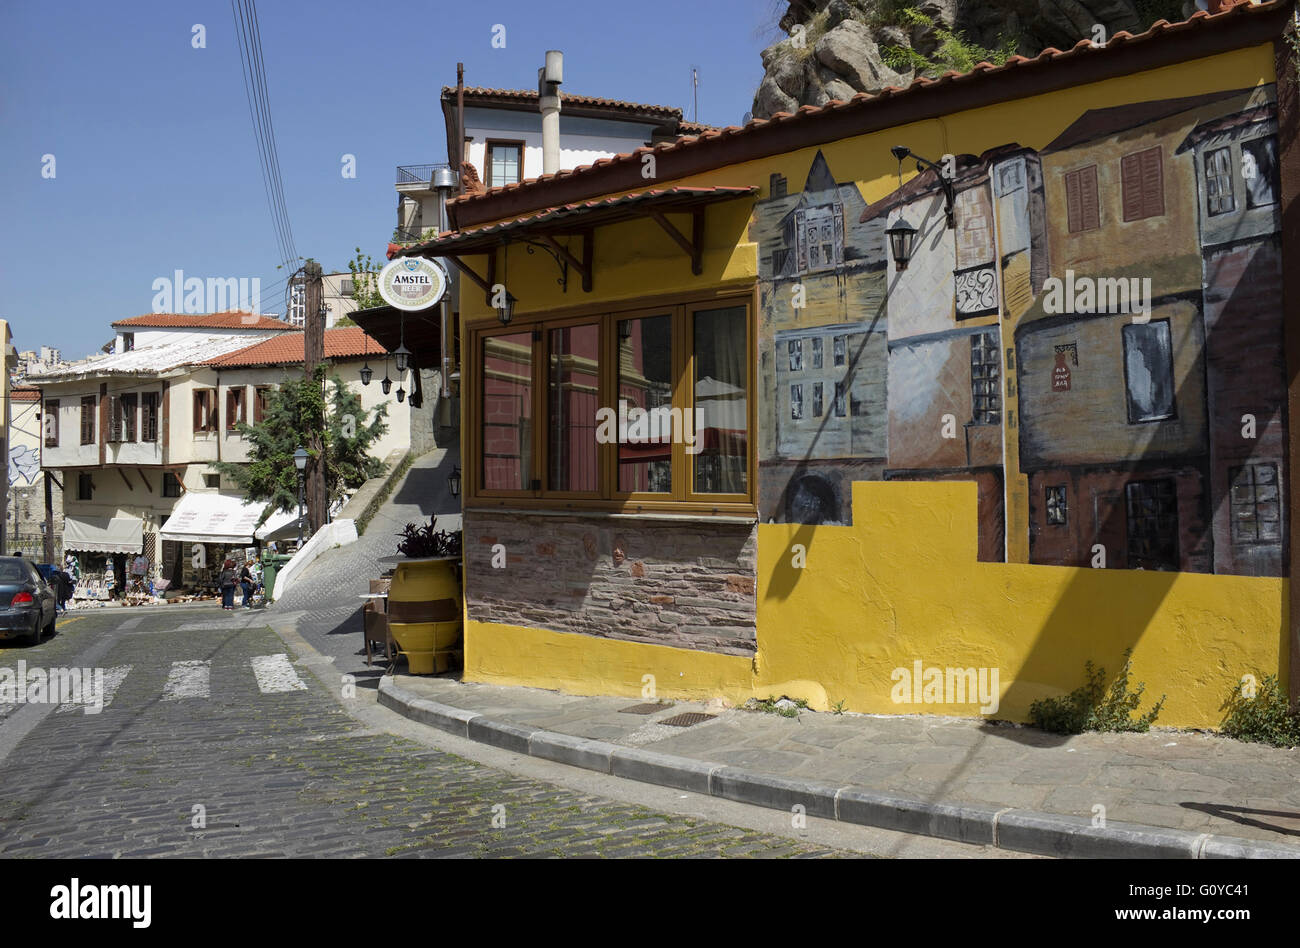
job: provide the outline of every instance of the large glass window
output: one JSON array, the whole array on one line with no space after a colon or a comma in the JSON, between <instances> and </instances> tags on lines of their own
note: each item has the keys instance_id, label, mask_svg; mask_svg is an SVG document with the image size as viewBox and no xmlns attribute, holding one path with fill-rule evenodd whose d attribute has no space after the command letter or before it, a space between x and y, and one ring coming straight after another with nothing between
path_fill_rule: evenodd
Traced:
<instances>
[{"instance_id":1,"label":"large glass window","mask_svg":"<svg viewBox=\"0 0 1300 948\"><path fill-rule=\"evenodd\" d=\"M485 338L482 371L482 485L485 490L531 490L532 470L533 339L531 330Z\"/></svg>"},{"instance_id":2,"label":"large glass window","mask_svg":"<svg viewBox=\"0 0 1300 948\"><path fill-rule=\"evenodd\" d=\"M478 468L470 481L467 504L513 494L530 507L553 496L560 506L624 509L708 507L708 513L753 513L753 475L750 469L750 401L754 370L748 297L739 299L573 318L517 317L507 329L485 323L475 334L474 397L469 426L475 440L470 456ZM799 410L822 412L831 395L803 384Z\"/></svg>"},{"instance_id":3,"label":"large glass window","mask_svg":"<svg viewBox=\"0 0 1300 948\"><path fill-rule=\"evenodd\" d=\"M748 426L747 390L748 380L747 309L743 305L724 308L698 310L693 314L694 398L694 431L698 443L695 447L694 488L697 493L722 494L743 494L747 492Z\"/></svg>"},{"instance_id":4,"label":"large glass window","mask_svg":"<svg viewBox=\"0 0 1300 948\"><path fill-rule=\"evenodd\" d=\"M633 408L646 413L646 438L631 439L623 429L618 441L618 465L617 488L620 493L672 493L672 406L673 400L672 315L666 314L617 320L618 409L620 418L631 417Z\"/></svg>"},{"instance_id":5,"label":"large glass window","mask_svg":"<svg viewBox=\"0 0 1300 948\"><path fill-rule=\"evenodd\" d=\"M596 323L552 329L549 333L548 356L548 429L549 489L553 491L589 492L598 490L597 413L599 407L599 329Z\"/></svg>"},{"instance_id":6,"label":"large glass window","mask_svg":"<svg viewBox=\"0 0 1300 948\"><path fill-rule=\"evenodd\" d=\"M522 144L517 142L500 142L488 141L487 146L487 156L486 167L487 175L486 186L492 188L517 183L521 180L523 149Z\"/></svg>"}]
</instances>

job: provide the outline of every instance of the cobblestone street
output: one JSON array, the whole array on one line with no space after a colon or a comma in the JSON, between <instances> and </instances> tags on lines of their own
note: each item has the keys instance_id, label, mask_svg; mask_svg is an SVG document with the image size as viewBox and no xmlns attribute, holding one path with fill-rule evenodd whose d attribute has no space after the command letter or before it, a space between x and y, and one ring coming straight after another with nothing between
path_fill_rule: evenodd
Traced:
<instances>
[{"instance_id":1,"label":"cobblestone street","mask_svg":"<svg viewBox=\"0 0 1300 948\"><path fill-rule=\"evenodd\" d=\"M517 776L363 726L349 715L317 679L286 659L285 647L259 614L230 616L214 608L135 613L116 609L66 619L55 637L35 648L0 648L0 668L103 667L106 671L106 707L97 715L72 707L33 704L0 706L0 855L8 857L210 856L450 857L571 856L748 856L803 857L841 854L787 838L658 812Z\"/></svg>"}]
</instances>

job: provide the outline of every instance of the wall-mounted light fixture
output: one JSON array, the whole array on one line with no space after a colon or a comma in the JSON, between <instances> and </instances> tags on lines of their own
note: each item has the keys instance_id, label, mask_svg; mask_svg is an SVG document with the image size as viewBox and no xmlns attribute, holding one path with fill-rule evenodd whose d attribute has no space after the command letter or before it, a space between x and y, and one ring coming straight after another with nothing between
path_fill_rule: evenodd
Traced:
<instances>
[{"instance_id":1,"label":"wall-mounted light fixture","mask_svg":"<svg viewBox=\"0 0 1300 948\"><path fill-rule=\"evenodd\" d=\"M363 334L363 352L366 358L362 368L359 372L361 382L363 386L368 386L373 376L373 371L368 364L368 335Z\"/></svg>"},{"instance_id":2,"label":"wall-mounted light fixture","mask_svg":"<svg viewBox=\"0 0 1300 948\"><path fill-rule=\"evenodd\" d=\"M453 472L448 476L447 483L451 496L455 497L460 495L461 485L461 475L459 467L455 466Z\"/></svg>"},{"instance_id":3,"label":"wall-mounted light fixture","mask_svg":"<svg viewBox=\"0 0 1300 948\"><path fill-rule=\"evenodd\" d=\"M505 289L504 297L496 308L498 318L502 325L508 325L512 318L516 300L510 293L508 289ZM502 279L501 284L502 288L507 288L508 262L508 242L503 242Z\"/></svg>"},{"instance_id":4,"label":"wall-mounted light fixture","mask_svg":"<svg viewBox=\"0 0 1300 948\"><path fill-rule=\"evenodd\" d=\"M943 167L914 153L905 146L895 146L890 149L892 154L899 162L900 191L901 189L901 165L903 160L910 158L916 161L918 173L928 168L934 170L939 184L945 195L945 212L947 227L951 229L955 227L954 205L955 201L955 190L952 182L946 177Z\"/></svg>"},{"instance_id":5,"label":"wall-mounted light fixture","mask_svg":"<svg viewBox=\"0 0 1300 948\"><path fill-rule=\"evenodd\" d=\"M385 375L380 384L383 394L387 395L391 390L392 382L388 372L388 361L386 357L385 364Z\"/></svg>"},{"instance_id":6,"label":"wall-mounted light fixture","mask_svg":"<svg viewBox=\"0 0 1300 948\"><path fill-rule=\"evenodd\" d=\"M913 254L917 231L905 218L900 216L885 232L889 240L891 251L896 264L896 272L905 271Z\"/></svg>"},{"instance_id":7,"label":"wall-mounted light fixture","mask_svg":"<svg viewBox=\"0 0 1300 948\"><path fill-rule=\"evenodd\" d=\"M410 352L404 345L404 312L400 318L400 336L399 347L394 352L394 359L397 370L400 374L404 374L408 367Z\"/></svg>"}]
</instances>

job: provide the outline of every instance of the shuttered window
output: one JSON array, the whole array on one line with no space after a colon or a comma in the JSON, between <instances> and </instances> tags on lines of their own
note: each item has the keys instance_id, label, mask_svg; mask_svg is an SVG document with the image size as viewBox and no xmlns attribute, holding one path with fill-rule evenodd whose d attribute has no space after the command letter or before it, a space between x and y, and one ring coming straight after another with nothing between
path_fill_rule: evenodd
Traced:
<instances>
[{"instance_id":1,"label":"shuttered window","mask_svg":"<svg viewBox=\"0 0 1300 948\"><path fill-rule=\"evenodd\" d=\"M121 423L120 428L120 441L131 443L136 442L136 427L138 396L135 392L121 395L120 402Z\"/></svg>"},{"instance_id":2,"label":"shuttered window","mask_svg":"<svg viewBox=\"0 0 1300 948\"><path fill-rule=\"evenodd\" d=\"M148 392L142 394L141 433L141 442L156 442L158 438L158 393Z\"/></svg>"},{"instance_id":3,"label":"shuttered window","mask_svg":"<svg viewBox=\"0 0 1300 948\"><path fill-rule=\"evenodd\" d=\"M108 442L113 443L121 441L123 424L122 411L122 404L120 396L114 395L109 395L109 429L107 438Z\"/></svg>"},{"instance_id":4,"label":"shuttered window","mask_svg":"<svg viewBox=\"0 0 1300 948\"><path fill-rule=\"evenodd\" d=\"M50 400L45 402L45 406L42 421L44 432L44 444L48 447L59 447L59 400Z\"/></svg>"},{"instance_id":5,"label":"shuttered window","mask_svg":"<svg viewBox=\"0 0 1300 948\"><path fill-rule=\"evenodd\" d=\"M244 399L245 391L243 386L228 388L226 395L226 429L232 432L238 423L246 420L244 412Z\"/></svg>"},{"instance_id":6,"label":"shuttered window","mask_svg":"<svg viewBox=\"0 0 1300 948\"><path fill-rule=\"evenodd\" d=\"M95 420L96 400L94 396L86 396L81 398L81 422L80 426L81 444L86 445L95 443Z\"/></svg>"},{"instance_id":7,"label":"shuttered window","mask_svg":"<svg viewBox=\"0 0 1300 948\"><path fill-rule=\"evenodd\" d=\"M194 392L194 409L193 428L196 433L213 431L217 429L215 389L204 389Z\"/></svg>"},{"instance_id":8,"label":"shuttered window","mask_svg":"<svg viewBox=\"0 0 1300 948\"><path fill-rule=\"evenodd\" d=\"M1066 188L1068 227L1070 233L1076 233L1099 228L1099 208L1097 174L1096 165L1091 165L1066 174L1065 179Z\"/></svg>"},{"instance_id":9,"label":"shuttered window","mask_svg":"<svg viewBox=\"0 0 1300 948\"><path fill-rule=\"evenodd\" d=\"M1157 147L1122 157L1121 165L1122 196L1123 206L1123 220L1127 222L1163 215L1165 211L1164 203L1161 149Z\"/></svg>"},{"instance_id":10,"label":"shuttered window","mask_svg":"<svg viewBox=\"0 0 1300 948\"><path fill-rule=\"evenodd\" d=\"M254 413L253 424L261 424L265 416L267 403L270 391L269 387L259 387L255 389Z\"/></svg>"}]
</instances>

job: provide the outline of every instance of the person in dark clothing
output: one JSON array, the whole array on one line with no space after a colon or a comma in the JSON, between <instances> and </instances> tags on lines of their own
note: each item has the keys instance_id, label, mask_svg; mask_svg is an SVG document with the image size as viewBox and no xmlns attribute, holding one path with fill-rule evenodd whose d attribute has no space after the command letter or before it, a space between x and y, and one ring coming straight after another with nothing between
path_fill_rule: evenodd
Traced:
<instances>
[{"instance_id":1,"label":"person in dark clothing","mask_svg":"<svg viewBox=\"0 0 1300 948\"><path fill-rule=\"evenodd\" d=\"M235 569L235 562L231 559L226 559L218 580L218 584L221 591L224 610L234 610L234 595L235 589L238 584L238 575Z\"/></svg>"},{"instance_id":2,"label":"person in dark clothing","mask_svg":"<svg viewBox=\"0 0 1300 948\"><path fill-rule=\"evenodd\" d=\"M68 573L60 569L54 569L53 575L58 611L66 613L68 600L72 597L74 590L74 581Z\"/></svg>"},{"instance_id":3,"label":"person in dark clothing","mask_svg":"<svg viewBox=\"0 0 1300 948\"><path fill-rule=\"evenodd\" d=\"M256 584L250 568L251 561L247 561L242 567L239 574L239 585L243 593L242 606L248 608L252 606L251 600L256 588Z\"/></svg>"}]
</instances>

